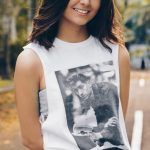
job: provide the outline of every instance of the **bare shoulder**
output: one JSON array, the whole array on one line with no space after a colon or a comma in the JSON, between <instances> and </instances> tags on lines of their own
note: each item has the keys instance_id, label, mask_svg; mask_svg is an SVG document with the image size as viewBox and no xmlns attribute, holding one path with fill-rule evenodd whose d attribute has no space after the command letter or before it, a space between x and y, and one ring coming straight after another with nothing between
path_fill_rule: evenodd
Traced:
<instances>
[{"instance_id":1,"label":"bare shoulder","mask_svg":"<svg viewBox=\"0 0 150 150\"><path fill-rule=\"evenodd\" d=\"M38 57L35 53L35 52L32 51L34 50L25 50L23 51L18 55L16 63L16 66L21 68L29 70L28 69L30 70L31 69L37 70L38 68L39 63L40 65L40 61Z\"/></svg>"},{"instance_id":2,"label":"bare shoulder","mask_svg":"<svg viewBox=\"0 0 150 150\"><path fill-rule=\"evenodd\" d=\"M42 75L41 69L42 67L40 60L35 52L32 51L34 50L25 50L23 51L18 55L15 68L14 76L14 80L16 87L19 87L24 85L29 86L30 83L30 86L34 84L35 86L36 84L36 88L39 88L40 80L40 79ZM19 83L21 82L22 84Z\"/></svg>"},{"instance_id":3,"label":"bare shoulder","mask_svg":"<svg viewBox=\"0 0 150 150\"><path fill-rule=\"evenodd\" d=\"M24 73L25 76L25 74L29 74L36 75L34 76L40 75L40 69L41 63L37 55L38 54L34 54L36 53L32 51L34 50L25 50L23 51L19 54L17 58L15 71Z\"/></svg>"}]
</instances>

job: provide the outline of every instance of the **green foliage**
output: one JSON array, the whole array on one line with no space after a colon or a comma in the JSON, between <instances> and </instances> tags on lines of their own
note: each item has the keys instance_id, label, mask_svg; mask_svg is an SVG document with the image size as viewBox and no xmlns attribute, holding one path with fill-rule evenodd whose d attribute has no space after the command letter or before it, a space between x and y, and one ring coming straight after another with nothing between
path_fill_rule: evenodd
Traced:
<instances>
[{"instance_id":1,"label":"green foliage","mask_svg":"<svg viewBox=\"0 0 150 150\"><path fill-rule=\"evenodd\" d=\"M136 57L140 57L140 58L146 55L146 57L150 58L150 46L146 46L143 48L137 48L131 51L130 50L130 55L132 58L134 57L138 58Z\"/></svg>"},{"instance_id":2,"label":"green foliage","mask_svg":"<svg viewBox=\"0 0 150 150\"><path fill-rule=\"evenodd\" d=\"M9 41L10 51L11 55L10 53L11 66L14 68L16 60L16 59L22 48L22 44L23 46L25 42L27 37L27 33L28 19L28 5L27 0L10 0L4 1L6 0L1 0L0 3L0 18L4 18L2 17L7 16L13 17L14 15L16 19L16 23L17 35L18 39L14 42ZM0 35L3 35L2 23L4 22L0 21Z\"/></svg>"},{"instance_id":3,"label":"green foliage","mask_svg":"<svg viewBox=\"0 0 150 150\"><path fill-rule=\"evenodd\" d=\"M27 0L10 0L4 1L6 0L1 0L0 3L0 35L5 34L3 33L3 29L2 27L4 23L3 21L3 17L11 17L9 18L13 17L17 18L17 26L21 27L19 29L19 30L16 31L19 32L22 30L26 30L24 29L27 28L27 9L28 3L27 5ZM20 18L20 17L22 17L21 21Z\"/></svg>"},{"instance_id":4,"label":"green foliage","mask_svg":"<svg viewBox=\"0 0 150 150\"><path fill-rule=\"evenodd\" d=\"M150 0L143 0L139 1L131 0L125 0L121 1L119 0L115 0L117 4L119 7L119 9L122 14L125 27L125 41L129 43L141 43L146 44L150 43L150 34L148 30L150 30Z\"/></svg>"},{"instance_id":5,"label":"green foliage","mask_svg":"<svg viewBox=\"0 0 150 150\"><path fill-rule=\"evenodd\" d=\"M150 39L148 31L150 28L150 23L149 25L150 19L150 4L148 5L144 5L143 1L142 3L141 1L141 5L137 4L138 3L129 5L126 11L124 17L125 15L124 19L124 23L128 29L129 32L129 30L132 31L134 34L134 42L137 43L141 43L145 44L150 43ZM127 36L126 38L128 39L130 37ZM128 41L130 40L126 40Z\"/></svg>"},{"instance_id":6,"label":"green foliage","mask_svg":"<svg viewBox=\"0 0 150 150\"><path fill-rule=\"evenodd\" d=\"M20 41L25 41L27 37L27 33L28 19L26 14L25 16L25 11L27 11L22 9L22 11L20 11L20 13L17 18L17 37L18 37Z\"/></svg>"},{"instance_id":7,"label":"green foliage","mask_svg":"<svg viewBox=\"0 0 150 150\"><path fill-rule=\"evenodd\" d=\"M145 51L141 51L141 49L136 49L135 51L131 52L130 51L130 55L133 59L133 57L142 57L143 56Z\"/></svg>"},{"instance_id":8,"label":"green foliage","mask_svg":"<svg viewBox=\"0 0 150 150\"><path fill-rule=\"evenodd\" d=\"M13 83L12 82L11 80L2 80L0 77L0 88L3 87L7 86Z\"/></svg>"},{"instance_id":9,"label":"green foliage","mask_svg":"<svg viewBox=\"0 0 150 150\"><path fill-rule=\"evenodd\" d=\"M22 47L26 44L25 40L20 39L19 38L16 42L11 44L10 47L10 53L11 59L10 57L11 66L12 70L14 70L16 62L16 60L19 54L23 49Z\"/></svg>"}]
</instances>

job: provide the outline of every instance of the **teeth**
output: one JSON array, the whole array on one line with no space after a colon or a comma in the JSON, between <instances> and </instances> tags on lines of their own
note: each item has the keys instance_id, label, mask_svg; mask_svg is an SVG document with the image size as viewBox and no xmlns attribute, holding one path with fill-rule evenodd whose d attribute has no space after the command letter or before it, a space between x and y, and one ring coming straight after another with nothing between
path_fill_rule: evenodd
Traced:
<instances>
[{"instance_id":1,"label":"teeth","mask_svg":"<svg viewBox=\"0 0 150 150\"><path fill-rule=\"evenodd\" d=\"M89 12L87 10L83 10L75 8L75 12L76 11L80 13L87 14Z\"/></svg>"}]
</instances>

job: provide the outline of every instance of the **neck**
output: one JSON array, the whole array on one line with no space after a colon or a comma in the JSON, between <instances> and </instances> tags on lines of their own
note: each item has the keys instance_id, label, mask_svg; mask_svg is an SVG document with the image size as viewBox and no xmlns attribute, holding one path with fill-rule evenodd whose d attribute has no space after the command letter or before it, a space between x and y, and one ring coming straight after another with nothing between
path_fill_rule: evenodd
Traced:
<instances>
[{"instance_id":1,"label":"neck","mask_svg":"<svg viewBox=\"0 0 150 150\"><path fill-rule=\"evenodd\" d=\"M64 19L63 21L60 21L58 34L57 35L58 38L68 42L74 43L83 41L89 37L88 32L87 34L86 26L82 26L76 25L72 23L72 24L68 21Z\"/></svg>"}]
</instances>

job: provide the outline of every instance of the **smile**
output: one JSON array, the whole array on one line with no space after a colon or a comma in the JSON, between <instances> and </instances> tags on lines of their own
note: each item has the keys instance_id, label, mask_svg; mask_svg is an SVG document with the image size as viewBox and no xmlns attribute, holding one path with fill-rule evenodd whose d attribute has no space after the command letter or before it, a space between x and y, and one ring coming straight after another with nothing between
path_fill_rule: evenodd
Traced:
<instances>
[{"instance_id":1,"label":"smile","mask_svg":"<svg viewBox=\"0 0 150 150\"><path fill-rule=\"evenodd\" d=\"M85 15L89 13L91 11L79 9L78 8L74 8L75 11L82 15Z\"/></svg>"}]
</instances>

